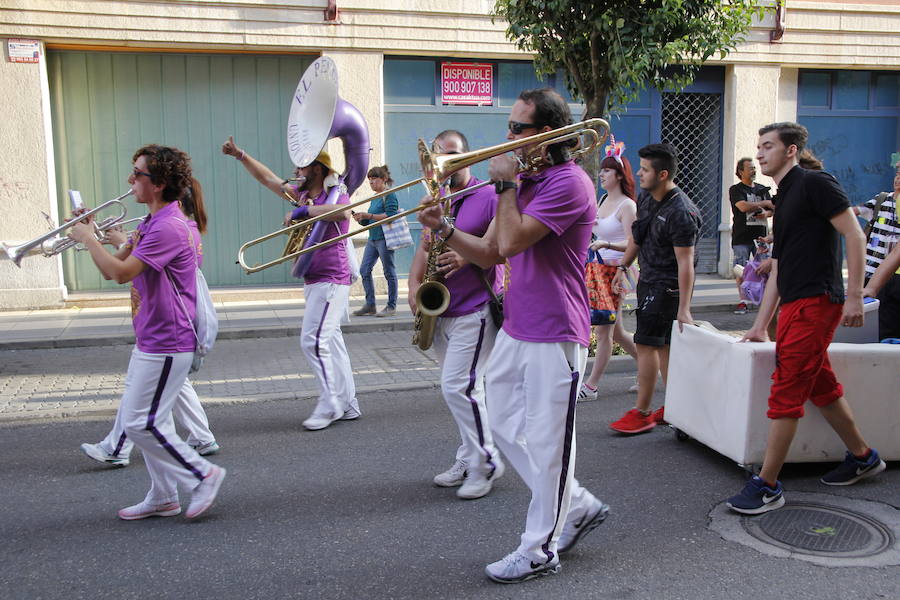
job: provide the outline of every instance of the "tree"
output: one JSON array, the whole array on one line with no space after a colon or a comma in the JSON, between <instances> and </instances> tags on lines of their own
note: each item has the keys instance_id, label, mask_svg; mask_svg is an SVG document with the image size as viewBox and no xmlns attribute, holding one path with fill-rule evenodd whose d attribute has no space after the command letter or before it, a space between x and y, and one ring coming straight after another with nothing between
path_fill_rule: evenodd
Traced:
<instances>
[{"instance_id":1,"label":"tree","mask_svg":"<svg viewBox=\"0 0 900 600\"><path fill-rule=\"evenodd\" d=\"M636 98L647 85L662 89L669 88L680 90L690 84L705 61L717 54L723 58L742 41L754 16L761 16L764 10L757 0L497 0L493 13L509 22L506 34L521 50L534 53L534 63L537 74L554 73L558 68L565 71L568 90L585 104L583 119L605 116L610 109L617 111Z\"/></svg>"}]
</instances>

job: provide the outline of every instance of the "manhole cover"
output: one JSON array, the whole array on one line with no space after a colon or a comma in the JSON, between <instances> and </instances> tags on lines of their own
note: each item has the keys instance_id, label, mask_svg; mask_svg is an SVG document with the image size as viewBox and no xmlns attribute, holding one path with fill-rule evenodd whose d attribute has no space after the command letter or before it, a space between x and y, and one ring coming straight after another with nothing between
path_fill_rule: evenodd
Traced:
<instances>
[{"instance_id":1,"label":"manhole cover","mask_svg":"<svg viewBox=\"0 0 900 600\"><path fill-rule=\"evenodd\" d=\"M849 510L815 503L799 502L787 504L783 508L762 515L742 519L743 528L757 539L797 553L828 557L858 558L876 555L891 547L894 541L892 533L887 526L867 516Z\"/></svg>"}]
</instances>

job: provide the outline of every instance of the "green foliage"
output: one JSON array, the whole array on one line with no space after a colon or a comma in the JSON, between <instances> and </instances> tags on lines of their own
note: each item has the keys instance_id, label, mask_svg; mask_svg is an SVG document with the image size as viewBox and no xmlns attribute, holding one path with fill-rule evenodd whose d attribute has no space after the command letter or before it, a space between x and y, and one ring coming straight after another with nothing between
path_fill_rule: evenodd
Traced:
<instances>
[{"instance_id":1,"label":"green foliage","mask_svg":"<svg viewBox=\"0 0 900 600\"><path fill-rule=\"evenodd\" d=\"M670 88L680 90L692 82L703 62L714 56L723 58L743 40L754 16L761 16L765 9L759 6L759 0L518 0L497 0L494 13L508 22L507 35L521 50L534 53L535 68L541 75L564 69L569 92L586 104L584 118L603 116L610 110L615 111L634 99L648 85L661 89Z\"/></svg>"}]
</instances>

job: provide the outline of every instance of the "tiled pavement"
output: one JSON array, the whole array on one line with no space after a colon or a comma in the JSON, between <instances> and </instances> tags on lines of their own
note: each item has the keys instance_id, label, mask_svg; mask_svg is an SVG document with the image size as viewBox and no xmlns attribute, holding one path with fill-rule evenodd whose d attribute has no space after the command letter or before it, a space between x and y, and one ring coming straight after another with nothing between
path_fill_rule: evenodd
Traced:
<instances>
[{"instance_id":1,"label":"tiled pavement","mask_svg":"<svg viewBox=\"0 0 900 600\"><path fill-rule=\"evenodd\" d=\"M0 312L0 421L112 414L117 406L134 337L128 307ZM306 399L318 396L317 384L300 351L296 337L303 314L303 300L260 300L217 304L221 328L217 344L199 373L192 380L203 402L241 402L274 399ZM432 353L418 350L410 344L412 316L403 301L392 318L356 317L343 328L350 353L359 395L376 390L425 389L438 386L438 367ZM697 314L736 302L734 282L711 277L698 279L694 305ZM632 370L634 362L628 357L614 357L609 372ZM351 301L351 311L363 303L357 297Z\"/></svg>"}]
</instances>

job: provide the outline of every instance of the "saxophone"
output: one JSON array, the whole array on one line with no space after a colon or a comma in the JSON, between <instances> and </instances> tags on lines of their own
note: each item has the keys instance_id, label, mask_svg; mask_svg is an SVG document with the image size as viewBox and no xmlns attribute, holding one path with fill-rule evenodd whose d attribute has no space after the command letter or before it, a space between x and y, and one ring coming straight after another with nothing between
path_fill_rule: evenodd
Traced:
<instances>
[{"instance_id":1,"label":"saxophone","mask_svg":"<svg viewBox=\"0 0 900 600\"><path fill-rule=\"evenodd\" d=\"M282 253L282 257L288 256L297 252L303 248L307 240L312 229L310 226L294 228L289 234L285 247ZM303 203L292 197L287 191L283 191L283 197L294 206L297 207L304 205L311 206L313 201L308 197ZM301 222L301 220L292 220L290 223L291 226Z\"/></svg>"},{"instance_id":2,"label":"saxophone","mask_svg":"<svg viewBox=\"0 0 900 600\"><path fill-rule=\"evenodd\" d=\"M445 312L450 303L450 293L446 286L440 281L444 278L438 273L437 257L445 251L446 245L443 239L432 233L428 253L425 273L423 281L416 293L416 301L417 311L415 317L412 344L424 351L432 346L437 319Z\"/></svg>"}]
</instances>

